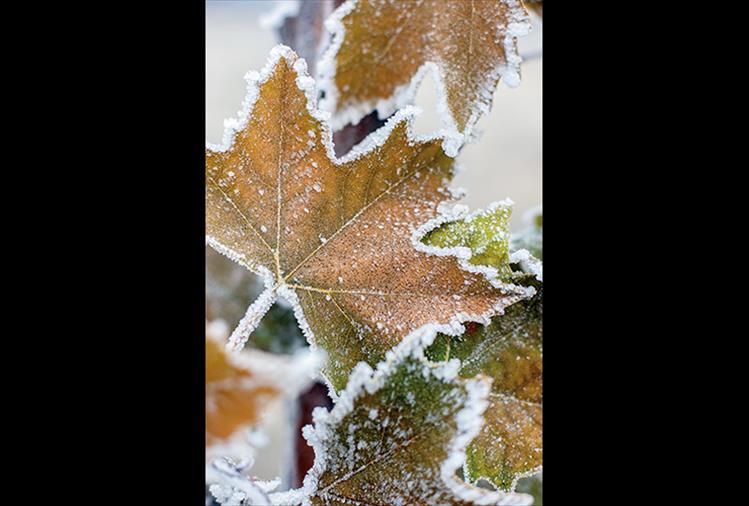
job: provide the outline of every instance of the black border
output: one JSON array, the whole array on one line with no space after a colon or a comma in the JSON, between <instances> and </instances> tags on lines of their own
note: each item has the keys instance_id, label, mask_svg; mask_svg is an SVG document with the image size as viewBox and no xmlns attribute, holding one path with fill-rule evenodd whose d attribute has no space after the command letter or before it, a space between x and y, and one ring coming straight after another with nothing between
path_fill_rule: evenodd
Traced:
<instances>
[{"instance_id":1,"label":"black border","mask_svg":"<svg viewBox=\"0 0 749 506\"><path fill-rule=\"evenodd\" d=\"M189 0L176 3L33 5L34 12L6 12L6 22L22 29L4 53L14 66L5 80L28 93L24 121L7 124L20 134L8 137L6 197L22 197L5 217L14 251L27 263L6 264L9 273L23 272L22 290L10 289L12 317L26 326L8 333L6 342L27 345L23 352L6 351L6 364L23 368L8 379L8 419L20 426L7 438L33 442L14 467L32 479L32 488L12 487L41 501L79 497L83 503L204 505L204 276L205 2ZM669 365L703 366L705 360L677 358L691 329L675 329L678 323L690 325L703 297L690 286L679 289L674 272L691 285L700 274L702 245L693 245L703 230L694 215L702 212L704 192L694 187L682 193L695 199L680 209L662 202L675 192L691 165L670 158L696 152L688 136L665 157L655 149L673 126L662 119L663 102L704 72L694 33L673 36L664 29L677 23L675 7L637 4L549 2L544 6L544 253L545 260L544 413L544 502L602 504L617 496L639 500L678 493L667 473L669 466L720 461L692 455L680 461L677 444L664 441L696 413L667 414L678 404L704 411L695 401L705 399L672 379L664 386L659 377L675 378ZM689 61L672 73L679 82L660 83L662 71L681 51ZM675 246L663 231L681 224L687 244ZM44 41L41 52L28 44L32 38ZM41 371L42 387L27 381ZM693 297L675 308L672 297ZM683 27L703 26L700 20L689 20ZM14 105L16 93L7 95L6 106ZM694 434L682 446L693 449ZM691 110L689 100L674 108ZM682 251L689 265L677 264ZM679 162L679 174L667 173ZM687 128L700 123L689 117Z\"/></svg>"},{"instance_id":2,"label":"black border","mask_svg":"<svg viewBox=\"0 0 749 506\"><path fill-rule=\"evenodd\" d=\"M30 439L40 444L28 454L33 463L32 486L42 472L46 485L32 488L38 499L26 499L18 504L39 504L53 498L83 504L171 504L205 506L204 297L205 2L192 0L175 3L77 4L53 7L44 6L20 19L35 19L46 50L30 60L43 75L26 81L29 87L41 82L32 100L45 106L29 136L33 145L21 151L38 171L23 177L46 194L33 196L48 205L43 222L36 218L28 226L34 236L43 230L45 247L32 272L43 273L35 288L33 326L50 333L46 343L22 358L47 375L43 395L28 393L42 411L37 417L20 408L24 420L41 422ZM39 457L52 460L50 469L38 467Z\"/></svg>"}]
</instances>

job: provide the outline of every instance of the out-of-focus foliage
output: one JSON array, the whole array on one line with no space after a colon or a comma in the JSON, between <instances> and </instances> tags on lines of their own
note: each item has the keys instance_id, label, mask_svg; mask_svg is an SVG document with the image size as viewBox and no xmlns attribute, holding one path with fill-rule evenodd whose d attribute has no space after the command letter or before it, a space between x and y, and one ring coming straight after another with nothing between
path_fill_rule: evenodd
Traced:
<instances>
[{"instance_id":1,"label":"out-of-focus foliage","mask_svg":"<svg viewBox=\"0 0 749 506\"><path fill-rule=\"evenodd\" d=\"M512 251L516 251L520 249L526 249L535 257L540 260L543 260L543 217L541 208L540 207L533 210L526 215L527 227L512 236L510 247Z\"/></svg>"},{"instance_id":2,"label":"out-of-focus foliage","mask_svg":"<svg viewBox=\"0 0 749 506\"><path fill-rule=\"evenodd\" d=\"M263 285L256 276L243 267L216 252L211 248L206 248L206 305L207 315L213 319L221 319L231 328L241 319L247 308L259 294ZM247 347L274 353L290 354L300 348L309 346L301 332L291 309L281 304L276 304L269 311L252 334L248 342Z\"/></svg>"},{"instance_id":3,"label":"out-of-focus foliage","mask_svg":"<svg viewBox=\"0 0 749 506\"><path fill-rule=\"evenodd\" d=\"M274 382L255 373L248 363L244 363L227 354L220 337L211 334L211 329L207 326L206 347L206 444L212 444L228 438L242 427L249 426L257 423L263 408L271 399L280 395L280 389Z\"/></svg>"},{"instance_id":4,"label":"out-of-focus foliage","mask_svg":"<svg viewBox=\"0 0 749 506\"><path fill-rule=\"evenodd\" d=\"M542 16L542 0L525 0L522 2L526 5L525 6L529 8L539 16Z\"/></svg>"},{"instance_id":5,"label":"out-of-focus foliage","mask_svg":"<svg viewBox=\"0 0 749 506\"><path fill-rule=\"evenodd\" d=\"M244 314L246 309L261 292L262 285L257 276L218 253L210 247L206 247L206 258L205 262L206 270L206 317L209 322L219 319L225 321L229 327L236 324Z\"/></svg>"},{"instance_id":6,"label":"out-of-focus foliage","mask_svg":"<svg viewBox=\"0 0 749 506\"><path fill-rule=\"evenodd\" d=\"M532 495L534 499L534 506L543 506L543 487L541 474L537 474L529 477L521 478L516 487L516 491Z\"/></svg>"}]
</instances>

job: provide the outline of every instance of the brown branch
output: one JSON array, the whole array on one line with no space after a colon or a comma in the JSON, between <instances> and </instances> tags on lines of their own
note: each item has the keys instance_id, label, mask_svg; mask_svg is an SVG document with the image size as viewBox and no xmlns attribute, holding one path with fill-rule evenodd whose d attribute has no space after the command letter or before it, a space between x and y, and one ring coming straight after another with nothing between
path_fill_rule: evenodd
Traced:
<instances>
[{"instance_id":1,"label":"brown branch","mask_svg":"<svg viewBox=\"0 0 749 506\"><path fill-rule=\"evenodd\" d=\"M302 427L312 423L312 412L315 407L322 406L330 410L334 404L328 395L326 386L318 382L298 398L298 413L296 427L296 438L294 444L294 451L295 457L293 461L294 466L291 477L291 488L298 488L302 486L303 480L307 472L312 466L314 462L314 451L308 444L302 435Z\"/></svg>"}]
</instances>

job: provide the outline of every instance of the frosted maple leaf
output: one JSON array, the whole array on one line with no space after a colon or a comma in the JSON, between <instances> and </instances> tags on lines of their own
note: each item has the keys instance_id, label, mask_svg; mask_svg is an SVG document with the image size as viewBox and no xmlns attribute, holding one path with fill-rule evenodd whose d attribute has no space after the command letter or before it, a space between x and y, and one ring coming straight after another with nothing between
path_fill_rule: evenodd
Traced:
<instances>
[{"instance_id":1,"label":"frosted maple leaf","mask_svg":"<svg viewBox=\"0 0 749 506\"><path fill-rule=\"evenodd\" d=\"M304 334L312 345L324 348L330 359L324 373L335 391L343 387L354 366L361 361L375 364L410 332L428 325L446 334L461 334L465 321L488 322L491 316L502 313L505 307L531 294L527 289L501 281L494 270L470 263L471 250L426 246L419 239L444 221L455 195L447 186L454 173L454 160L443 152L440 136L417 138L409 131L414 109L401 111L340 160L334 154L326 116L316 109L314 82L307 74L305 62L284 46L275 47L263 72L248 75L249 93L238 119L229 122L222 146L206 146L206 224L208 245L263 277L265 288L228 340L231 349L240 349L278 296L291 303Z\"/></svg>"}]
</instances>

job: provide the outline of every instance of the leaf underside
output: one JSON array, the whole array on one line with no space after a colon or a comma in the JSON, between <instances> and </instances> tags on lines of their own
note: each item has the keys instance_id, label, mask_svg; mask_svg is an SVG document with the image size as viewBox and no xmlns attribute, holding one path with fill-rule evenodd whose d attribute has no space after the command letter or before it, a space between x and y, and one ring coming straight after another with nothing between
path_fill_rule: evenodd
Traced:
<instances>
[{"instance_id":1,"label":"leaf underside","mask_svg":"<svg viewBox=\"0 0 749 506\"><path fill-rule=\"evenodd\" d=\"M342 17L344 36L340 47L335 55L335 69L334 80L338 97L335 111L340 112L348 108L361 109L363 104L371 104L373 110L378 101L388 100L407 87L422 65L430 61L436 65L445 87L447 107L458 131L463 132L476 114L490 107L493 93L500 79L499 68L514 67L517 60L515 39L507 40L508 27L523 21L525 12L518 0L419 0L404 2L393 0L357 0L352 10Z\"/></svg>"}]
</instances>

